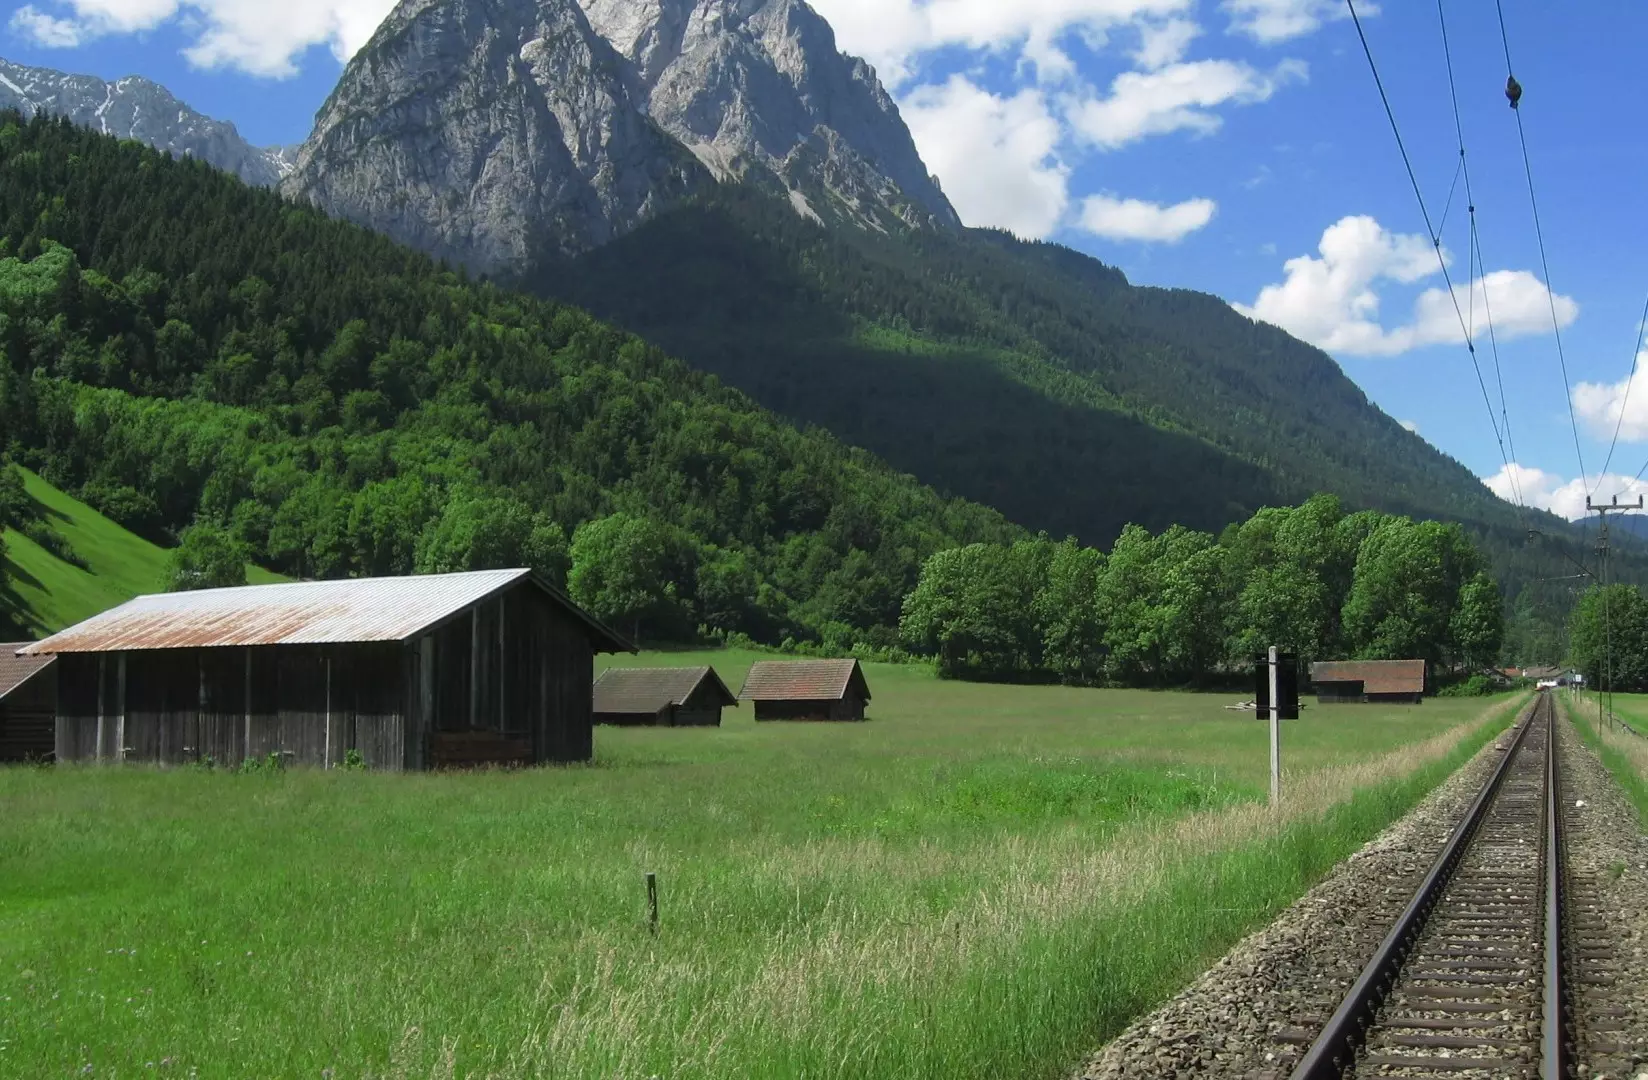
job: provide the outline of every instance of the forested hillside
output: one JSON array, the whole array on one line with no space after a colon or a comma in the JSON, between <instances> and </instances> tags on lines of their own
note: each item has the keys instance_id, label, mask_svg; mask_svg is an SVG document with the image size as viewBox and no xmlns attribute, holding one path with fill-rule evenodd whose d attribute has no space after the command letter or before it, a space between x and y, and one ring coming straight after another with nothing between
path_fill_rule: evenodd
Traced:
<instances>
[{"instance_id":1,"label":"forested hillside","mask_svg":"<svg viewBox=\"0 0 1648 1080\"><path fill-rule=\"evenodd\" d=\"M1107 546L1129 522L1157 532L1174 524L1214 533L1268 505L1296 503L1319 491L1339 495L1348 507L1460 522L1487 557L1514 610L1512 639L1551 654L1573 599L1567 584L1549 580L1571 572L1566 554L1584 556L1579 530L1544 512L1521 512L1494 496L1472 473L1379 411L1328 355L1203 293L1131 286L1121 273L1073 250L983 230L883 233L818 226L799 217L787 201L749 186L724 186L573 262L541 267L524 284L590 308L736 385L780 413L827 429L943 491L992 505L1025 527ZM1615 566L1625 578L1648 580L1648 561L1622 552Z\"/></svg>"},{"instance_id":2,"label":"forested hillside","mask_svg":"<svg viewBox=\"0 0 1648 1080\"><path fill-rule=\"evenodd\" d=\"M1024 535L994 510L939 495L819 431L800 431L710 378L576 310L476 284L374 234L290 205L206 167L46 120L0 119L0 444L48 479L144 537L167 540L195 522L230 533L256 562L290 575L386 574L529 563L564 581L574 555L581 567L573 588L604 615L650 638L737 627L767 640L893 641L901 603L928 554L955 545Z\"/></svg>"}]
</instances>

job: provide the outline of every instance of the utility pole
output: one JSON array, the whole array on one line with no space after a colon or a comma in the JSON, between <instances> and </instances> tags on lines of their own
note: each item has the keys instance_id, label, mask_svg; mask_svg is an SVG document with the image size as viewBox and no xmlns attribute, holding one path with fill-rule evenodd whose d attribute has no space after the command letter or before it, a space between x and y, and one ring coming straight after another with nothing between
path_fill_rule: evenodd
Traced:
<instances>
[{"instance_id":1,"label":"utility pole","mask_svg":"<svg viewBox=\"0 0 1648 1080\"><path fill-rule=\"evenodd\" d=\"M1613 679L1609 582L1608 570L1611 556L1608 528L1608 514L1644 509L1644 497L1639 495L1635 504L1621 504L1616 493L1608 504L1597 504L1587 495L1587 512L1598 514L1600 519L1599 553L1601 565L1605 630L1605 654L1606 688L1602 691L1606 696L1607 725L1611 729L1613 725ZM1599 694L1599 707L1603 699Z\"/></svg>"}]
</instances>

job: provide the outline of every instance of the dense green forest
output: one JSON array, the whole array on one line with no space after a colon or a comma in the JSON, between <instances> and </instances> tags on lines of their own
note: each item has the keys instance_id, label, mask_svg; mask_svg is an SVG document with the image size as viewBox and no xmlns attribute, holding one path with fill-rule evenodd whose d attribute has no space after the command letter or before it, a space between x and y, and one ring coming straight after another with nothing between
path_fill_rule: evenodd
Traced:
<instances>
[{"instance_id":1,"label":"dense green forest","mask_svg":"<svg viewBox=\"0 0 1648 1080\"><path fill-rule=\"evenodd\" d=\"M50 120L0 121L0 448L133 531L171 544L190 527L188 551L209 552L226 536L235 552L288 575L316 577L530 564L565 582L604 616L650 640L737 628L763 640L893 643L902 600L928 554L963 543L1011 541L1024 533L993 510L939 495L820 431L800 431L715 380L574 309L478 284L369 232L298 208L210 169ZM202 580L203 557L178 568L181 577Z\"/></svg>"},{"instance_id":2,"label":"dense green forest","mask_svg":"<svg viewBox=\"0 0 1648 1080\"><path fill-rule=\"evenodd\" d=\"M1548 513L1520 511L1496 498L1474 475L1378 410L1328 355L1201 293L1131 286L1121 273L1071 249L983 230L882 232L818 226L799 217L787 200L750 187L725 186L572 263L541 266L523 284L576 302L649 338L799 422L818 424L941 490L989 504L1029 529L1106 546L1130 523L1158 532L1175 523L1214 534L1265 506L1298 502L1321 490L1335 492L1348 506L1462 523L1512 602L1514 641L1552 660L1575 594L1559 578L1569 555L1585 556L1577 530ZM1617 560L1622 577L1648 582L1648 563L1639 551Z\"/></svg>"},{"instance_id":3,"label":"dense green forest","mask_svg":"<svg viewBox=\"0 0 1648 1080\"><path fill-rule=\"evenodd\" d=\"M1584 674L1588 687L1600 690L1610 689L1627 692L1648 692L1648 600L1639 588L1624 584L1610 584L1605 588L1599 585L1585 590L1575 607L1570 624L1572 663Z\"/></svg>"},{"instance_id":4,"label":"dense green forest","mask_svg":"<svg viewBox=\"0 0 1648 1080\"><path fill-rule=\"evenodd\" d=\"M903 610L902 635L913 649L935 657L942 675L985 678L1055 677L1065 681L1180 685L1239 670L1271 644L1296 653L1304 665L1321 658L1424 659L1438 670L1480 670L1498 661L1505 632L1500 596L1480 554L1459 526L1367 511L1345 515L1337 496L1317 496L1295 508L1267 508L1216 536L1174 526L1155 536L1135 525L1126 528L1108 553L1067 540L1027 539L1008 545L976 544L930 556Z\"/></svg>"}]
</instances>

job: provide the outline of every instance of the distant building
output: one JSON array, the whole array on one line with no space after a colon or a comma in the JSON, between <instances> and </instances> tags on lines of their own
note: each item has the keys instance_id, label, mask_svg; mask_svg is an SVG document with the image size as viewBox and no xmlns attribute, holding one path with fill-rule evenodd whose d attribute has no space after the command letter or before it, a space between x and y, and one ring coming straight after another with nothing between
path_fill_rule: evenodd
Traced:
<instances>
[{"instance_id":1,"label":"distant building","mask_svg":"<svg viewBox=\"0 0 1648 1080\"><path fill-rule=\"evenodd\" d=\"M411 577L294 583L142 596L20 651L22 656L56 657L56 758L61 761L180 763L209 758L224 764L276 754L296 763L327 767L342 763L353 750L372 768L394 770L477 764L584 761L591 757L593 656L635 648L527 569Z\"/></svg>"},{"instance_id":2,"label":"distant building","mask_svg":"<svg viewBox=\"0 0 1648 1080\"><path fill-rule=\"evenodd\" d=\"M1382 703L1421 703L1426 687L1426 663L1422 660L1388 660L1384 661L1346 661L1313 663L1311 675L1319 703L1377 702Z\"/></svg>"},{"instance_id":3,"label":"distant building","mask_svg":"<svg viewBox=\"0 0 1648 1080\"><path fill-rule=\"evenodd\" d=\"M596 679L593 691L595 723L625 726L720 726L723 707L737 707L738 701L712 667L609 669Z\"/></svg>"},{"instance_id":4,"label":"distant building","mask_svg":"<svg viewBox=\"0 0 1648 1080\"><path fill-rule=\"evenodd\" d=\"M861 667L857 660L761 661L752 665L739 696L754 703L756 721L783 720L857 721L865 719L865 707L871 696Z\"/></svg>"},{"instance_id":5,"label":"distant building","mask_svg":"<svg viewBox=\"0 0 1648 1080\"><path fill-rule=\"evenodd\" d=\"M55 750L54 726L55 722L56 681L49 671L56 657L22 657L14 654L31 643L0 644L0 763L51 760Z\"/></svg>"}]
</instances>

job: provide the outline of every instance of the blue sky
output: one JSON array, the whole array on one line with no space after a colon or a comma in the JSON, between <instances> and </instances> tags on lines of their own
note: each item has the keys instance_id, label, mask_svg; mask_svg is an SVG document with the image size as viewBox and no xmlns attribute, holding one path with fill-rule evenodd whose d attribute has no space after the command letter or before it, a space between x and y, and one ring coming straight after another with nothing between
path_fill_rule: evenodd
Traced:
<instances>
[{"instance_id":1,"label":"blue sky","mask_svg":"<svg viewBox=\"0 0 1648 1080\"><path fill-rule=\"evenodd\" d=\"M1344 0L812 0L836 28L842 48L871 59L908 119L923 154L968 222L1064 241L1124 270L1134 282L1207 290L1328 349L1377 404L1508 494L1513 493L1454 310ZM1621 492L1648 457L1648 381L1625 394L1648 283L1640 189L1648 161L1636 75L1641 41L1648 38L1648 5L1612 0L1579 5L1503 0L1511 56L1525 92L1522 107L1571 388L1563 384L1514 115L1503 98L1506 62L1493 0L1444 0L1483 260L1473 273L1463 186L1448 197L1460 157L1435 3L1357 5L1445 251L1461 308L1478 331L1478 355L1498 412L1498 385L1481 307L1492 306L1515 461L1516 493L1574 517L1588 492ZM300 142L347 58L392 4L386 0L41 0L11 8L0 53L10 60L108 76L143 73L260 144ZM1607 478L1598 476L1623 405L1622 437ZM1588 478L1582 480L1568 408L1572 400Z\"/></svg>"}]
</instances>

